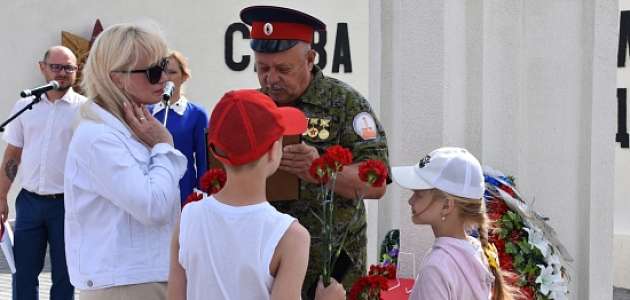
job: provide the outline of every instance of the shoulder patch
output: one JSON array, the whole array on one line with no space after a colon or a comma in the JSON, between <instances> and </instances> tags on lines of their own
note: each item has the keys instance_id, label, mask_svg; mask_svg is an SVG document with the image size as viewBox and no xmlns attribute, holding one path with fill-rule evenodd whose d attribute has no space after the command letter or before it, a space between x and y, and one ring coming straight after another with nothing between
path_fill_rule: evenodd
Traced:
<instances>
[{"instance_id":1,"label":"shoulder patch","mask_svg":"<svg viewBox=\"0 0 630 300\"><path fill-rule=\"evenodd\" d=\"M356 134L360 136L364 140L371 140L376 138L378 134L375 121L373 117L367 112L361 112L354 117L353 122L353 127Z\"/></svg>"}]
</instances>

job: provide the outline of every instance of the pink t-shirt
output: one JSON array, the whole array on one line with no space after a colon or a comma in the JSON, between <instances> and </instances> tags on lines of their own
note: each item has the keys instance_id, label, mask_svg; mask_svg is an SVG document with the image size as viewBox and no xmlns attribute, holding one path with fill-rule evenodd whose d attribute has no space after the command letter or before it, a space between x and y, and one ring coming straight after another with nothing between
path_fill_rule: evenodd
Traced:
<instances>
[{"instance_id":1,"label":"pink t-shirt","mask_svg":"<svg viewBox=\"0 0 630 300\"><path fill-rule=\"evenodd\" d=\"M424 259L409 299L414 300L426 299L435 300L447 299L452 300L488 300L491 296L491 292L494 282L494 277L490 271L479 241L471 237L465 240L447 237L441 237L436 239L432 248Z\"/></svg>"}]
</instances>

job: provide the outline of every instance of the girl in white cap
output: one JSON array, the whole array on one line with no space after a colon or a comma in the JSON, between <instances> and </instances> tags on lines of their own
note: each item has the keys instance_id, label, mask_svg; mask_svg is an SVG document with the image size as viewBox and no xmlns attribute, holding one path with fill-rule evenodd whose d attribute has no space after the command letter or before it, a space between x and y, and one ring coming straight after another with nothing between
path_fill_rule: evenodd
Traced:
<instances>
[{"instance_id":1,"label":"girl in white cap","mask_svg":"<svg viewBox=\"0 0 630 300\"><path fill-rule=\"evenodd\" d=\"M436 238L431 250L424 258L410 298L414 300L423 299L475 299L480 300L493 299L513 299L512 291L506 283L498 262L496 250L493 245L488 243L488 220L483 199L484 181L482 169L478 160L465 149L446 147L434 150L423 158L416 165L392 168L393 180L403 187L414 192L408 201L411 209L413 223L430 225ZM479 240L467 235L467 229L476 228L479 232Z\"/></svg>"}]
</instances>

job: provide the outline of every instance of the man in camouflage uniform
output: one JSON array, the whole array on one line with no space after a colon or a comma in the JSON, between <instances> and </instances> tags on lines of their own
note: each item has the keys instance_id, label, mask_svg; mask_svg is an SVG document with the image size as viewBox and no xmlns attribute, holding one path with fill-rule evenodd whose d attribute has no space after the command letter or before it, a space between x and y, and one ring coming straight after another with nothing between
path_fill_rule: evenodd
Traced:
<instances>
[{"instance_id":1,"label":"man in camouflage uniform","mask_svg":"<svg viewBox=\"0 0 630 300\"><path fill-rule=\"evenodd\" d=\"M312 234L308 269L303 288L303 299L312 299L312 289L321 273L321 223L312 212L321 213L320 186L308 172L311 162L332 145L338 144L352 151L354 162L338 175L335 189L334 216L336 223L332 237L341 237L354 214L356 204L355 195L365 192L365 198L379 199L385 192L385 186L378 188L368 187L358 177L358 166L360 162L369 159L378 159L388 163L386 135L366 99L348 85L338 80L324 76L321 70L314 63L316 52L310 48L314 30L325 30L325 25L316 18L291 9L265 6L254 6L243 9L240 14L243 21L251 26L251 46L255 53L256 69L262 91L268 94L279 105L290 105L301 109L309 119L308 131L303 135L301 144L285 146L280 169L300 177L300 195L298 200L271 202L278 210L296 217ZM349 258L347 271L342 282L346 290L360 277L366 275L366 221L365 207L360 203L359 220L351 229L341 255Z\"/></svg>"}]
</instances>

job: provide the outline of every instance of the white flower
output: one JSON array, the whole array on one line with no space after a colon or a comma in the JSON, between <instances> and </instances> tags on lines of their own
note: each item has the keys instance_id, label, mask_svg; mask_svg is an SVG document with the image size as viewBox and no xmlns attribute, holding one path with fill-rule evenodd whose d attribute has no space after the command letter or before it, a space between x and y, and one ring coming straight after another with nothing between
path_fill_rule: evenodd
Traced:
<instances>
[{"instance_id":1,"label":"white flower","mask_svg":"<svg viewBox=\"0 0 630 300\"><path fill-rule=\"evenodd\" d=\"M561 300L566 300L568 292L567 283L562 277L561 273L552 266L537 265L542 270L535 282L540 284L540 288L539 292L544 295L549 297L550 299Z\"/></svg>"},{"instance_id":2,"label":"white flower","mask_svg":"<svg viewBox=\"0 0 630 300\"><path fill-rule=\"evenodd\" d=\"M533 227L531 228L523 228L524 230L528 232L528 243L535 246L535 247L539 249L543 257L547 257L549 255L550 251L550 246L548 242L544 237L544 236L543 232Z\"/></svg>"},{"instance_id":3,"label":"white flower","mask_svg":"<svg viewBox=\"0 0 630 300\"><path fill-rule=\"evenodd\" d=\"M561 278L560 281L556 282L552 284L551 292L549 296L550 299L559 300L565 300L569 298L567 297L568 291L567 282L565 281Z\"/></svg>"},{"instance_id":4,"label":"white flower","mask_svg":"<svg viewBox=\"0 0 630 300\"><path fill-rule=\"evenodd\" d=\"M549 266L550 267L546 267L542 265L537 265L540 269L540 274L536 279L536 283L540 283L540 291L543 295L548 296L553 284L555 280L553 272L553 267Z\"/></svg>"},{"instance_id":5,"label":"white flower","mask_svg":"<svg viewBox=\"0 0 630 300\"><path fill-rule=\"evenodd\" d=\"M561 262L560 257L556 254L551 254L544 258L547 262L547 264L553 266L555 272L560 273L561 269Z\"/></svg>"},{"instance_id":6,"label":"white flower","mask_svg":"<svg viewBox=\"0 0 630 300\"><path fill-rule=\"evenodd\" d=\"M559 256L556 254L549 253L551 254L544 258L549 263L547 264L551 264L560 265L561 264Z\"/></svg>"}]
</instances>

